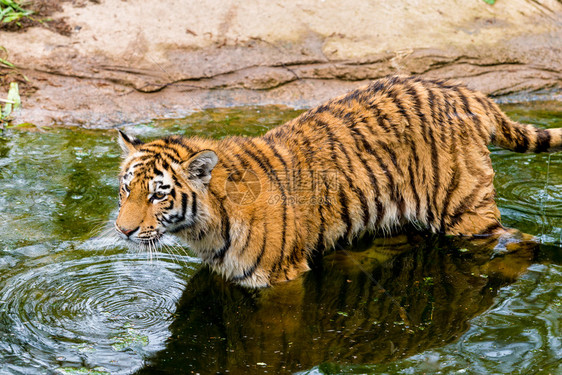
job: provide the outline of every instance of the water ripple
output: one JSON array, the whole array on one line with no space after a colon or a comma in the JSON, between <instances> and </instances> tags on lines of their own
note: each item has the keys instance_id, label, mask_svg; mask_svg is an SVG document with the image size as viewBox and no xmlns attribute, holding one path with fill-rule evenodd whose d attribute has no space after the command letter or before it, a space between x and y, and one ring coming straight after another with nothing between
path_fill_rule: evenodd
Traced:
<instances>
[{"instance_id":1,"label":"water ripple","mask_svg":"<svg viewBox=\"0 0 562 375\"><path fill-rule=\"evenodd\" d=\"M176 302L185 286L185 267L172 262L170 257L162 254L153 262L137 256L120 254L111 256L96 256L47 264L18 273L6 279L1 289L0 334L0 361L20 365L28 373L31 366L39 372L48 368L81 367L86 363L94 363L113 373L128 372L141 365L143 356L161 348L169 334L168 326L176 308Z\"/></svg>"}]
</instances>

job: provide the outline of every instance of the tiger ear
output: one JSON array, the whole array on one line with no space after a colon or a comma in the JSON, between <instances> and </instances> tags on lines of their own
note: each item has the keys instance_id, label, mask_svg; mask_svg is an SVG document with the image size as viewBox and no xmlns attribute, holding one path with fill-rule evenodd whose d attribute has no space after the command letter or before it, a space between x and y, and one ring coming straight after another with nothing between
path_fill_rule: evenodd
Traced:
<instances>
[{"instance_id":1,"label":"tiger ear","mask_svg":"<svg viewBox=\"0 0 562 375\"><path fill-rule=\"evenodd\" d=\"M204 150L199 152L193 156L188 160L182 163L182 166L187 173L188 179L193 180L199 181L205 184L209 183L211 176L211 172L218 162L218 157L214 151L208 150Z\"/></svg>"},{"instance_id":2,"label":"tiger ear","mask_svg":"<svg viewBox=\"0 0 562 375\"><path fill-rule=\"evenodd\" d=\"M123 151L123 157L127 157L130 153L137 151L138 147L143 144L143 142L132 136L128 136L123 132L120 130L118 130L119 135L118 142L120 146Z\"/></svg>"}]
</instances>

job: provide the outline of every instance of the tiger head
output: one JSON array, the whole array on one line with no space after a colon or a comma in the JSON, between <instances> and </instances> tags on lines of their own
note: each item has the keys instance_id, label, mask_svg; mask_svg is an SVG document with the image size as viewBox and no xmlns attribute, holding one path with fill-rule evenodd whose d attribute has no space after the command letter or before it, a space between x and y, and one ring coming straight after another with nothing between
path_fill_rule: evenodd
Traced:
<instances>
[{"instance_id":1,"label":"tiger head","mask_svg":"<svg viewBox=\"0 0 562 375\"><path fill-rule=\"evenodd\" d=\"M207 193L212 171L218 161L216 153L210 150L193 151L182 137L169 137L148 143L144 143L133 137L128 136L119 131L119 143L125 156L120 175L120 207L118 216L115 222L115 227L120 237L136 244L150 248L158 245L164 235L187 231L191 228L204 226L208 213L209 198Z\"/></svg>"}]
</instances>

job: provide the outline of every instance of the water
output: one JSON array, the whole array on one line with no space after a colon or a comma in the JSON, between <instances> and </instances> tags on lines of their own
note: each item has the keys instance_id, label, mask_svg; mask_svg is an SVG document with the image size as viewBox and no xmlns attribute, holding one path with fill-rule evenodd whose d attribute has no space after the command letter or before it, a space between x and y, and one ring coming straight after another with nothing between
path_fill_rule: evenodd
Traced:
<instances>
[{"instance_id":1,"label":"water","mask_svg":"<svg viewBox=\"0 0 562 375\"><path fill-rule=\"evenodd\" d=\"M562 155L520 155L492 148L499 207L505 224L537 236L542 243L539 248L528 242L503 244L505 250L492 251L486 241L467 243L455 239L415 234L387 239L363 239L347 249L328 255L317 269L292 282L261 291L246 290L224 282L186 253L160 254L154 259L119 247L108 247L94 235L117 214L117 174L121 153L115 141L115 132L56 128L42 132L32 128L11 129L0 138L0 374L79 373L145 374L210 373L305 373L316 374L351 373L560 373L562 299ZM218 137L234 134L258 135L300 112L273 106L208 110L180 120L160 120L124 129L145 139L173 133ZM525 105L510 104L503 106L512 118L546 127L562 127L560 102L544 102Z\"/></svg>"}]
</instances>

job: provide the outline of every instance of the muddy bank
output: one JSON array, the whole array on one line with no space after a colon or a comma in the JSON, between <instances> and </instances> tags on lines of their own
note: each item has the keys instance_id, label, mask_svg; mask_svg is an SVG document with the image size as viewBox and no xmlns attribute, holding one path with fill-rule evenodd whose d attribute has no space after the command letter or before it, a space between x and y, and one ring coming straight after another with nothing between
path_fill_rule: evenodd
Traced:
<instances>
[{"instance_id":1,"label":"muddy bank","mask_svg":"<svg viewBox=\"0 0 562 375\"><path fill-rule=\"evenodd\" d=\"M143 0L103 0L98 3L61 2L62 10L52 16L64 20L71 30L68 36L47 28L34 27L18 33L1 32L0 42L9 52L9 57L30 80L31 89L23 100L24 108L17 121L46 125L54 123L74 124L90 127L107 127L161 117L177 117L205 107L257 104L282 104L299 107L310 106L381 76L398 73L461 80L471 87L495 96L546 89L559 90L562 86L562 2L554 0L525 0L499 1L493 6L482 1L436 0L383 2L348 1L343 4L337 0L292 2L207 0L198 2Z\"/></svg>"}]
</instances>

